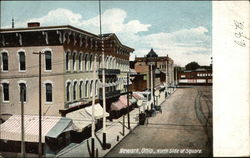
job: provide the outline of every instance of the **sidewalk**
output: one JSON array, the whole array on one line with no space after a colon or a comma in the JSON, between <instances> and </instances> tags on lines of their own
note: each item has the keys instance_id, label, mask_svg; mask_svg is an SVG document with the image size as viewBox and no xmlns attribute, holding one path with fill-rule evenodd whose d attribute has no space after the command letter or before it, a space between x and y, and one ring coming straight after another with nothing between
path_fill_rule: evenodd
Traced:
<instances>
[{"instance_id":1,"label":"sidewalk","mask_svg":"<svg viewBox=\"0 0 250 158\"><path fill-rule=\"evenodd\" d=\"M95 139L95 148L99 149L98 150L98 157L103 157L116 145L125 137L135 128L137 127L138 123L138 118L139 112L138 108L135 108L134 110L130 112L130 124L131 130L129 130L125 127L124 137L123 135L122 137L122 123L123 117L121 117L118 119L114 119L113 122L107 121L106 134L107 132L107 143L109 143L111 144L111 148L109 149L103 150L100 143L99 143L97 139ZM87 145L87 140L85 140L79 144L72 144L66 149L60 152L55 156L57 157L89 157L89 155ZM96 134L101 141L102 139L102 129L100 129ZM127 114L125 117L125 126L127 126ZM91 138L89 138L89 143L91 143ZM117 137L119 137L119 139L117 142Z\"/></svg>"},{"instance_id":2,"label":"sidewalk","mask_svg":"<svg viewBox=\"0 0 250 158\"><path fill-rule=\"evenodd\" d=\"M107 120L106 134L107 138L107 143L108 143L112 144L110 149L103 150L100 143L99 143L97 139L95 139L95 148L98 149L98 157L103 157L111 150L120 142L132 131L138 126L139 122L139 110L140 109L136 108L130 112L130 125L131 129L129 130L126 128L128 125L127 115L125 115L125 126L124 136L122 135L122 131L123 125L122 127L123 116L118 119L113 119L113 121L112 122ZM70 145L65 149L59 152L56 156L57 157L90 157L87 146L87 139L85 140L79 144L73 144L73 143ZM102 129L100 129L96 134L101 141L102 139ZM176 90L175 88L166 99L168 99ZM89 144L91 144L91 138L89 138ZM119 136L119 140L117 139Z\"/></svg>"}]
</instances>

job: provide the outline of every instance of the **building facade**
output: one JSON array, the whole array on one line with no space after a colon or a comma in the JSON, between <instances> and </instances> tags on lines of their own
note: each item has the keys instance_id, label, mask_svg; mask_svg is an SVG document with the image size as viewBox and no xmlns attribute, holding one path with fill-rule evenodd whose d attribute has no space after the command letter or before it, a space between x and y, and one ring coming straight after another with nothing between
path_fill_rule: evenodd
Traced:
<instances>
[{"instance_id":1,"label":"building facade","mask_svg":"<svg viewBox=\"0 0 250 158\"><path fill-rule=\"evenodd\" d=\"M178 73L178 82L181 86L181 84L194 85L212 85L213 81L212 80L213 73L212 75L212 69L200 69L201 68L192 71L190 70L182 71Z\"/></svg>"},{"instance_id":2,"label":"building facade","mask_svg":"<svg viewBox=\"0 0 250 158\"><path fill-rule=\"evenodd\" d=\"M38 56L35 52L42 52L41 64L42 84L42 111L43 115L47 115L60 116L59 111L90 102L93 95L92 88L95 83L96 89L96 99L99 99L99 89L102 85L100 76L102 65L102 37L68 25L64 26L59 26L41 27L36 23L26 28L0 29L0 63L1 67L0 74L0 105L1 118L4 119L14 114L20 114L21 110L21 99L20 89L24 89L24 114L38 114L39 111L38 106L39 92L38 88L39 82L38 78L39 66L39 60ZM129 54L135 50L122 44L115 34L107 34L103 36L103 46L105 54L104 59L105 61L106 75L111 76L106 78L106 84L107 92L118 91L124 91L124 81L129 70ZM97 76L93 78L94 59L96 58Z\"/></svg>"},{"instance_id":3,"label":"building facade","mask_svg":"<svg viewBox=\"0 0 250 158\"><path fill-rule=\"evenodd\" d=\"M133 83L141 85L140 88L143 87L143 89L150 89L151 85L151 79L150 75L151 69L149 65L149 62L153 62L153 67L152 65L153 73L154 87L156 87L160 85L165 83L168 86L170 86L174 84L174 62L168 55L164 57L164 56L159 57L154 51L152 48L149 53L144 57L136 57L132 64L130 64L134 69L139 76L136 78L140 78L142 80L136 80L133 82L141 82L139 83ZM135 87L137 86L132 86ZM136 90L138 89L133 89Z\"/></svg>"}]
</instances>

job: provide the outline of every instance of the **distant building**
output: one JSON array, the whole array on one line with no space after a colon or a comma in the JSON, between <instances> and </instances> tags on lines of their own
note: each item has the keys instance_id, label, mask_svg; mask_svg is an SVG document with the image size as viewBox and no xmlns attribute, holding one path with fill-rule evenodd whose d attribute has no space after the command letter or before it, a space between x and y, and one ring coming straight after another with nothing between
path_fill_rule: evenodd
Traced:
<instances>
[{"instance_id":1,"label":"distant building","mask_svg":"<svg viewBox=\"0 0 250 158\"><path fill-rule=\"evenodd\" d=\"M154 64L153 69L153 73L154 87L156 87L162 84L167 83L168 87L174 84L174 62L168 55L164 57L164 56L159 57L154 51L152 48L149 53L144 57L136 57L134 61L130 62L130 68L133 68L137 74L133 76L136 78L133 81L132 90L136 91L147 90L145 89L150 89L150 69L149 62L153 62ZM147 60L150 58L151 61Z\"/></svg>"},{"instance_id":2,"label":"distant building","mask_svg":"<svg viewBox=\"0 0 250 158\"><path fill-rule=\"evenodd\" d=\"M0 29L0 63L1 67L0 74L0 107L1 119L5 120L13 114L20 114L20 89L24 88L24 110L25 114L38 114L38 100L39 96L38 91L38 55L32 53L41 51L43 53L41 61L42 61L42 115L60 116L59 110L64 110L90 102L93 94L92 87L95 84L97 88L95 93L97 94L100 87L102 62L101 47L101 40L100 36L93 34L71 26L58 26L40 27L40 23L30 23L27 28ZM104 34L104 47L105 55L106 79L107 97L112 98L113 94L119 95L120 92L124 92L124 84L129 68L129 55L135 50L122 44L115 34ZM97 56L97 65L98 73L96 78L92 77L94 62L94 56ZM97 100L103 96L96 95Z\"/></svg>"},{"instance_id":3,"label":"distant building","mask_svg":"<svg viewBox=\"0 0 250 158\"><path fill-rule=\"evenodd\" d=\"M184 84L189 85L212 85L213 81L212 80L213 73L212 75L212 69L199 68L195 70L189 70L178 72L178 83L184 85Z\"/></svg>"}]
</instances>

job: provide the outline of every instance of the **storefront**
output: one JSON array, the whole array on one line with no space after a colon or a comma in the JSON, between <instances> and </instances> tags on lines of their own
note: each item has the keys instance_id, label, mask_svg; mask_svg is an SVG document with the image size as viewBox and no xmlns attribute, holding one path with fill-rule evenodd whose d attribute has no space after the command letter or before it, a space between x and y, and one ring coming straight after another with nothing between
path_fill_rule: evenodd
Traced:
<instances>
[{"instance_id":1,"label":"storefront","mask_svg":"<svg viewBox=\"0 0 250 158\"><path fill-rule=\"evenodd\" d=\"M43 155L53 155L57 153L61 149L67 146L70 142L70 131L74 130L74 126L72 120L67 118L50 116L42 116L42 137ZM13 115L6 121L2 124L0 128L1 132L0 139L0 152L11 152L20 153L21 149L21 115ZM24 138L26 148L25 153L31 153L38 154L39 127L39 117L36 115L24 115L24 129L25 133Z\"/></svg>"}]
</instances>

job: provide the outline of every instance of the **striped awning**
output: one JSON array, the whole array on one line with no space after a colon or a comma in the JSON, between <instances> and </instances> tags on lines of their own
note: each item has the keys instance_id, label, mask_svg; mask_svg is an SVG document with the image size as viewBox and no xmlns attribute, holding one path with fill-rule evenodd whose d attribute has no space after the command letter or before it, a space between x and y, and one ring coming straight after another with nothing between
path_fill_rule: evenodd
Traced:
<instances>
[{"instance_id":1,"label":"striped awning","mask_svg":"<svg viewBox=\"0 0 250 158\"><path fill-rule=\"evenodd\" d=\"M92 120L91 116L86 112L85 108L84 108L77 110L66 114L66 117L72 119L74 124L77 128L76 131L81 132L82 132L82 130L86 127L91 124L91 120Z\"/></svg>"},{"instance_id":2,"label":"striped awning","mask_svg":"<svg viewBox=\"0 0 250 158\"><path fill-rule=\"evenodd\" d=\"M45 137L50 137L55 138L57 137L67 129L71 126L73 126L73 123L71 119L66 118L62 117L50 116L42 116L42 140L43 144L45 141ZM0 128L1 133L0 135L0 139L6 140L21 141L21 116L19 115L13 115L6 121L2 124L1 123ZM39 142L39 116L37 115L24 115L24 131L25 135L24 136L24 140L27 142Z\"/></svg>"},{"instance_id":3,"label":"striped awning","mask_svg":"<svg viewBox=\"0 0 250 158\"><path fill-rule=\"evenodd\" d=\"M129 105L127 101L128 101L127 99L127 95L121 95L118 100L118 101L112 103L111 106L111 110L116 111L118 111L124 108L128 108L127 107L132 105L132 103L129 99Z\"/></svg>"},{"instance_id":4,"label":"striped awning","mask_svg":"<svg viewBox=\"0 0 250 158\"><path fill-rule=\"evenodd\" d=\"M95 118L98 119L102 118L103 116L103 108L102 107L99 103L94 105L95 113ZM85 108L86 112L91 116L92 116L92 106L89 106ZM105 112L105 116L108 117L109 115L109 113Z\"/></svg>"}]
</instances>

